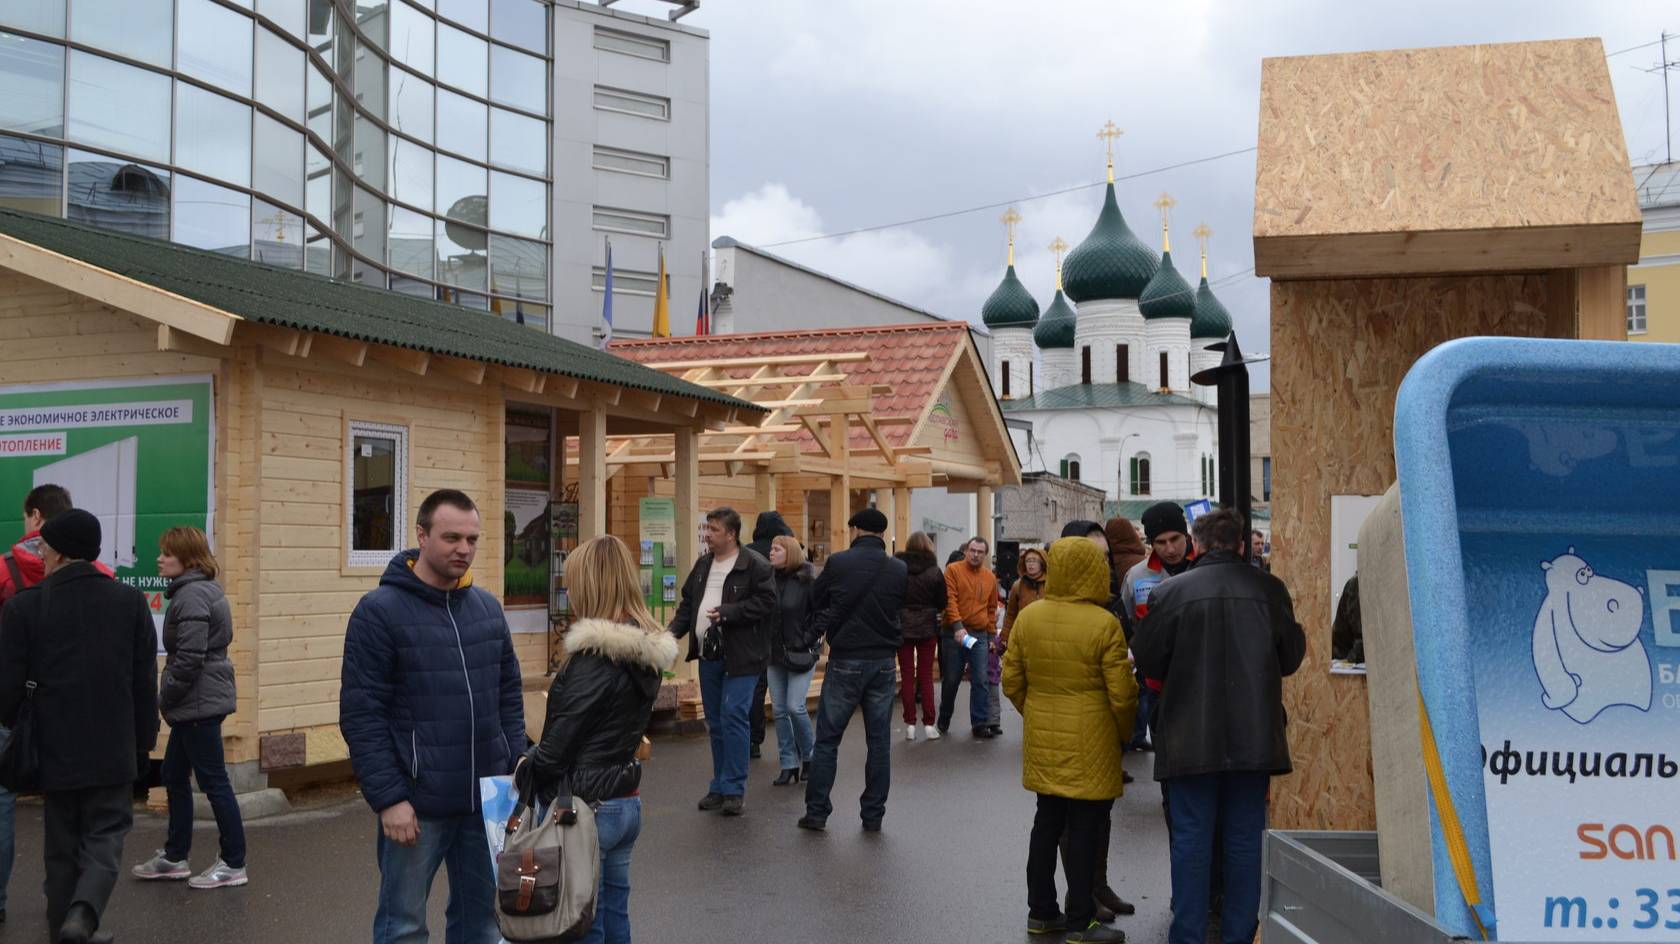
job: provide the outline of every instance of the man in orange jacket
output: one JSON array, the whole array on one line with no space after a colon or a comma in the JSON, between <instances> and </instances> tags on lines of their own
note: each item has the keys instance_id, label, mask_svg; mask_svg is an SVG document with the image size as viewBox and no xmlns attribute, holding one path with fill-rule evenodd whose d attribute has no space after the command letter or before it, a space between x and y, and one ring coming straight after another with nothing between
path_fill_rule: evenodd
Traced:
<instances>
[{"instance_id":1,"label":"man in orange jacket","mask_svg":"<svg viewBox=\"0 0 1680 944\"><path fill-rule=\"evenodd\" d=\"M957 690L966 664L970 675L970 704L971 728L976 738L997 737L999 719L990 717L986 683L988 658L997 621L999 595L996 577L986 566L990 543L976 535L964 545L964 558L946 567L947 600L941 637L941 703L936 726L941 734L947 733L954 710Z\"/></svg>"}]
</instances>

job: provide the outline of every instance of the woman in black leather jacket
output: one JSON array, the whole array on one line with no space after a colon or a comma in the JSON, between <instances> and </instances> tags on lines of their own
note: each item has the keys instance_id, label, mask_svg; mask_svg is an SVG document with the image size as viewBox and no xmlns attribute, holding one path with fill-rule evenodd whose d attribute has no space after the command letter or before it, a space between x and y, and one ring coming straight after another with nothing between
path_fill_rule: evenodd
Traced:
<instances>
[{"instance_id":1,"label":"woman in black leather jacket","mask_svg":"<svg viewBox=\"0 0 1680 944\"><path fill-rule=\"evenodd\" d=\"M767 672L775 722L781 771L771 785L798 783L807 771L814 747L814 730L808 711L808 695L821 645L820 639L809 639L808 619L815 571L795 538L785 535L774 537L769 558L775 571L779 605L769 618L771 656Z\"/></svg>"},{"instance_id":2,"label":"woman in black leather jacket","mask_svg":"<svg viewBox=\"0 0 1680 944\"><path fill-rule=\"evenodd\" d=\"M539 794L552 796L564 783L579 800L594 804L602 866L594 923L586 941L629 942L629 873L632 850L641 825L640 764L636 757L664 673L676 660L677 643L651 615L642 596L635 563L624 542L608 534L583 543L567 560L566 577L574 619L565 636L566 659L550 688L542 739L525 753L522 763L531 763Z\"/></svg>"}]
</instances>

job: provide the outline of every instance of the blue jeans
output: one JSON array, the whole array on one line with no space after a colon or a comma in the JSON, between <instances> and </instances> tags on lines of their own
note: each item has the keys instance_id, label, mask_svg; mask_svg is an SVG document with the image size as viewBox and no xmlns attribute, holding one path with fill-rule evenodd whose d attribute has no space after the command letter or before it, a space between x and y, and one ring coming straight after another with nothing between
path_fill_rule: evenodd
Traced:
<instances>
[{"instance_id":1,"label":"blue jeans","mask_svg":"<svg viewBox=\"0 0 1680 944\"><path fill-rule=\"evenodd\" d=\"M220 836L220 858L229 866L242 869L246 864L246 844L241 815L225 768L221 730L223 718L217 718L171 726L160 775L167 792L169 817L165 854L171 860L186 861L192 845L194 812L189 776L196 775L199 788L208 799L217 823Z\"/></svg>"},{"instance_id":2,"label":"blue jeans","mask_svg":"<svg viewBox=\"0 0 1680 944\"><path fill-rule=\"evenodd\" d=\"M938 727L947 730L953 717L957 691L965 666L970 674L970 705L971 727L978 728L993 723L990 713L987 686L988 659L991 634L971 631L969 635L977 640L972 648L966 648L951 635L944 635L940 640L941 676L941 701Z\"/></svg>"},{"instance_id":3,"label":"blue jeans","mask_svg":"<svg viewBox=\"0 0 1680 944\"><path fill-rule=\"evenodd\" d=\"M1169 944L1204 944L1208 925L1210 873L1214 855L1219 854L1223 867L1224 900L1221 918L1221 939L1228 944L1249 944L1257 932L1262 875L1261 846L1266 823L1266 795L1270 778L1267 773L1233 772L1174 778L1162 782L1164 792L1170 794L1169 810L1173 917L1168 939ZM1216 844L1216 831L1223 841Z\"/></svg>"},{"instance_id":4,"label":"blue jeans","mask_svg":"<svg viewBox=\"0 0 1680 944\"><path fill-rule=\"evenodd\" d=\"M16 794L0 786L0 910L7 908L7 891L15 857L15 816ZM9 743L10 732L4 726L0 726L0 751Z\"/></svg>"},{"instance_id":5,"label":"blue jeans","mask_svg":"<svg viewBox=\"0 0 1680 944\"><path fill-rule=\"evenodd\" d=\"M495 879L482 815L475 813L451 817L420 817L418 841L410 847L388 841L376 823L380 886L372 939L375 944L424 944L427 940L427 899L440 864L447 868L449 895L446 911L446 944L498 944L500 936L494 913Z\"/></svg>"},{"instance_id":6,"label":"blue jeans","mask_svg":"<svg viewBox=\"0 0 1680 944\"><path fill-rule=\"evenodd\" d=\"M830 796L836 774L838 748L852 716L861 704L863 712L867 746L864 789L861 798L861 819L866 823L879 823L884 815L890 784L891 715L897 689L895 657L867 660L837 660L829 658L819 704L816 737L806 794L807 815L825 821L833 809Z\"/></svg>"},{"instance_id":7,"label":"blue jeans","mask_svg":"<svg viewBox=\"0 0 1680 944\"><path fill-rule=\"evenodd\" d=\"M814 676L814 668L801 673L794 673L782 666L771 665L767 671L776 729L780 765L783 770L799 767L802 762L811 760L814 746L814 732L807 705L809 689Z\"/></svg>"},{"instance_id":8,"label":"blue jeans","mask_svg":"<svg viewBox=\"0 0 1680 944\"><path fill-rule=\"evenodd\" d=\"M710 737L713 765L713 776L709 786L709 792L727 796L744 796L748 766L750 727L749 715L757 676L727 676L723 660L701 660L698 670L703 709Z\"/></svg>"},{"instance_id":9,"label":"blue jeans","mask_svg":"<svg viewBox=\"0 0 1680 944\"><path fill-rule=\"evenodd\" d=\"M1141 749L1144 744L1151 743L1150 730L1151 717L1157 698L1156 693L1145 684L1140 675L1138 689L1138 703L1134 728L1130 739L1126 746L1131 749Z\"/></svg>"},{"instance_id":10,"label":"blue jeans","mask_svg":"<svg viewBox=\"0 0 1680 944\"><path fill-rule=\"evenodd\" d=\"M593 925L583 940L583 944L631 944L629 916L630 867L633 848L641 827L642 804L639 795L603 801L595 813L601 859L601 879Z\"/></svg>"}]
</instances>

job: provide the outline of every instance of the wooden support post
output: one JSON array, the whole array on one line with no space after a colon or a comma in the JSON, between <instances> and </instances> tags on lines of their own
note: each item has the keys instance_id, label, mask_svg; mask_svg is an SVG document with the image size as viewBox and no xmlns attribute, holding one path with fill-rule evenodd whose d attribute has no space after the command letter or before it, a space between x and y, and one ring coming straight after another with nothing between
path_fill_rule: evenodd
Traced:
<instances>
[{"instance_id":1,"label":"wooden support post","mask_svg":"<svg viewBox=\"0 0 1680 944\"><path fill-rule=\"evenodd\" d=\"M1574 337L1587 340L1627 340L1626 301L1627 271L1626 266L1614 265L1579 269L1576 274L1576 332Z\"/></svg>"},{"instance_id":2,"label":"wooden support post","mask_svg":"<svg viewBox=\"0 0 1680 944\"><path fill-rule=\"evenodd\" d=\"M606 533L606 485L605 450L606 414L601 407L595 406L578 413L579 459L578 477L579 543Z\"/></svg>"},{"instance_id":3,"label":"wooden support post","mask_svg":"<svg viewBox=\"0 0 1680 944\"><path fill-rule=\"evenodd\" d=\"M777 503L779 498L777 480L775 475L766 471L755 473L754 482L755 503L759 514L777 509Z\"/></svg>"},{"instance_id":4,"label":"wooden support post","mask_svg":"<svg viewBox=\"0 0 1680 944\"><path fill-rule=\"evenodd\" d=\"M907 488L893 488L894 526L898 549L902 550L913 532L911 508L911 490Z\"/></svg>"},{"instance_id":5,"label":"wooden support post","mask_svg":"<svg viewBox=\"0 0 1680 944\"><path fill-rule=\"evenodd\" d=\"M676 557L679 585L686 581L690 569L699 555L697 546L699 523L701 515L698 452L698 430L691 427L677 428L674 434L675 445L676 515Z\"/></svg>"},{"instance_id":6,"label":"wooden support post","mask_svg":"<svg viewBox=\"0 0 1680 944\"><path fill-rule=\"evenodd\" d=\"M976 518L977 528L976 534L986 541L989 546L994 544L993 491L989 485L981 484L977 489L975 495Z\"/></svg>"},{"instance_id":7,"label":"wooden support post","mask_svg":"<svg viewBox=\"0 0 1680 944\"><path fill-rule=\"evenodd\" d=\"M849 547L847 537L847 522L851 516L850 504L851 494L849 468L849 432L846 414L832 414L829 419L827 429L831 456L839 471L830 478L829 527L829 550L831 554Z\"/></svg>"},{"instance_id":8,"label":"wooden support post","mask_svg":"<svg viewBox=\"0 0 1680 944\"><path fill-rule=\"evenodd\" d=\"M877 510L881 511L886 518L888 523L887 531L884 537L889 553L894 552L900 548L905 537L898 534L893 526L897 519L895 498L896 494L894 489L882 487L875 490Z\"/></svg>"}]
</instances>

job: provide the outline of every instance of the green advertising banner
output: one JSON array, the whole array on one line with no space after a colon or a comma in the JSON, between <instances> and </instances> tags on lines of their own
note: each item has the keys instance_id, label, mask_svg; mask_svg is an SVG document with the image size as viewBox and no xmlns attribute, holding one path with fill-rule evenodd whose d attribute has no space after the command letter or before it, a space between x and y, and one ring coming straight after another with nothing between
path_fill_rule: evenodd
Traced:
<instances>
[{"instance_id":1,"label":"green advertising banner","mask_svg":"<svg viewBox=\"0 0 1680 944\"><path fill-rule=\"evenodd\" d=\"M29 490L40 484L58 484L69 490L73 503L98 517L102 527L102 561L113 569L118 579L144 591L160 626L165 582L157 573L158 540L164 530L180 524L210 530L213 406L210 377L173 377L0 387L0 543L7 547L23 533L21 504Z\"/></svg>"}]
</instances>

